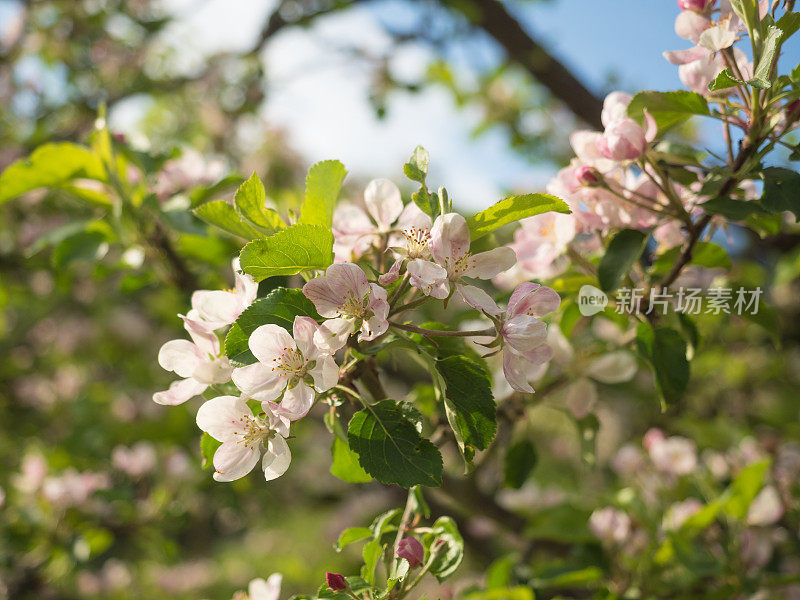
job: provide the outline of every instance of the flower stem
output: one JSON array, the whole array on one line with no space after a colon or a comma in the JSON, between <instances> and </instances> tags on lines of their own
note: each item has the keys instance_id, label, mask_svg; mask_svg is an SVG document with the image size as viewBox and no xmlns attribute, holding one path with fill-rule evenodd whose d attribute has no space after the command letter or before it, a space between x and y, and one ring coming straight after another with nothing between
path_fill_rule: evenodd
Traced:
<instances>
[{"instance_id":1,"label":"flower stem","mask_svg":"<svg viewBox=\"0 0 800 600\"><path fill-rule=\"evenodd\" d=\"M496 335L496 329L490 328L479 330L456 331L434 330L417 327L413 325L401 323L394 321L389 321L390 325L397 328L427 336L452 337L490 336Z\"/></svg>"}]
</instances>

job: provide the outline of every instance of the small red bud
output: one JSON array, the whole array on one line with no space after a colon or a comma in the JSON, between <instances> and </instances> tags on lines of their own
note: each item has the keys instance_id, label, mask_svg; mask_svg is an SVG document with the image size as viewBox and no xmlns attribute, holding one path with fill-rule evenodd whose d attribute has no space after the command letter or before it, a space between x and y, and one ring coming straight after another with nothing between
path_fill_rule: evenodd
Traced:
<instances>
[{"instance_id":1,"label":"small red bud","mask_svg":"<svg viewBox=\"0 0 800 600\"><path fill-rule=\"evenodd\" d=\"M800 99L796 99L786 105L785 109L786 115L789 120L800 118Z\"/></svg>"},{"instance_id":2,"label":"small red bud","mask_svg":"<svg viewBox=\"0 0 800 600\"><path fill-rule=\"evenodd\" d=\"M341 591L347 589L347 583L344 577L340 574L326 572L326 582L330 589L334 591Z\"/></svg>"},{"instance_id":3,"label":"small red bud","mask_svg":"<svg viewBox=\"0 0 800 600\"><path fill-rule=\"evenodd\" d=\"M598 184L601 177L599 171L593 167L587 166L581 166L576 169L575 176L579 183L583 186L590 186Z\"/></svg>"},{"instance_id":4,"label":"small red bud","mask_svg":"<svg viewBox=\"0 0 800 600\"><path fill-rule=\"evenodd\" d=\"M400 540L397 547L397 552L396 554L398 558L404 558L408 561L411 568L413 568L419 565L424 561L425 555L424 549L420 542L414 538L408 537Z\"/></svg>"}]
</instances>

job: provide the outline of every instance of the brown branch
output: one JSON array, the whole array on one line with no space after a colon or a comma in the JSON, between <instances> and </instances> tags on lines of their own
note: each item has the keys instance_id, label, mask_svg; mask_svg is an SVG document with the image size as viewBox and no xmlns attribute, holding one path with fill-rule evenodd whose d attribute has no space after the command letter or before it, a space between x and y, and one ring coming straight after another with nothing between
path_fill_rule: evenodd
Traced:
<instances>
[{"instance_id":1,"label":"brown branch","mask_svg":"<svg viewBox=\"0 0 800 600\"><path fill-rule=\"evenodd\" d=\"M469 2L450 0L443 0L443 3L460 12L492 37L506 52L509 60L518 64L526 70L577 116L596 129L602 129L601 119L602 101L597 97L578 80L567 67L554 57L524 29L517 18L510 14L504 3L499 0L473 0Z\"/></svg>"}]
</instances>

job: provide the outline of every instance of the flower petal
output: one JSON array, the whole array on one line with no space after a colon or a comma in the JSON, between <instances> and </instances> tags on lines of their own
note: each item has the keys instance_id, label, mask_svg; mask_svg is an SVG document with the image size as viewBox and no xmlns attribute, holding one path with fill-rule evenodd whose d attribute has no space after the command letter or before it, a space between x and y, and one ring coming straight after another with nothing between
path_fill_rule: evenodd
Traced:
<instances>
[{"instance_id":1,"label":"flower petal","mask_svg":"<svg viewBox=\"0 0 800 600\"><path fill-rule=\"evenodd\" d=\"M213 477L217 481L224 482L233 481L247 475L255 466L258 462L260 455L260 450L257 444L250 445L246 445L238 441L225 441L217 450L214 455L213 461L215 472Z\"/></svg>"},{"instance_id":2,"label":"flower petal","mask_svg":"<svg viewBox=\"0 0 800 600\"><path fill-rule=\"evenodd\" d=\"M233 396L220 396L204 403L198 411L196 421L199 428L221 442L225 442L238 439L236 432L242 430L243 419L252 417L252 412L243 399Z\"/></svg>"},{"instance_id":3,"label":"flower petal","mask_svg":"<svg viewBox=\"0 0 800 600\"><path fill-rule=\"evenodd\" d=\"M339 350L346 344L347 340L354 330L354 325L353 320L341 317L331 319L327 319L319 328L315 335L314 342L323 350L332 354Z\"/></svg>"},{"instance_id":4,"label":"flower petal","mask_svg":"<svg viewBox=\"0 0 800 600\"><path fill-rule=\"evenodd\" d=\"M536 317L541 317L556 310L560 304L560 297L553 289L529 282L523 282L516 287L509 300L507 310L509 316L523 314L527 314Z\"/></svg>"},{"instance_id":5,"label":"flower petal","mask_svg":"<svg viewBox=\"0 0 800 600\"><path fill-rule=\"evenodd\" d=\"M496 315L504 312L497 305L488 293L476 286L461 284L457 284L456 289L463 301L470 306L487 314Z\"/></svg>"},{"instance_id":6,"label":"flower petal","mask_svg":"<svg viewBox=\"0 0 800 600\"><path fill-rule=\"evenodd\" d=\"M545 340L547 335L547 327L545 323L530 315L522 314L513 317L504 324L501 333L505 342L515 350L521 353L530 351L542 344Z\"/></svg>"},{"instance_id":7,"label":"flower petal","mask_svg":"<svg viewBox=\"0 0 800 600\"><path fill-rule=\"evenodd\" d=\"M195 370L205 359L202 352L197 345L187 340L177 339L166 342L159 351L158 357L158 361L161 367L168 371L174 372L181 377L191 377Z\"/></svg>"},{"instance_id":8,"label":"flower petal","mask_svg":"<svg viewBox=\"0 0 800 600\"><path fill-rule=\"evenodd\" d=\"M465 218L456 212L438 216L431 229L431 252L434 259L439 265L444 265L449 261L455 261L469 251L470 243L470 234Z\"/></svg>"},{"instance_id":9,"label":"flower petal","mask_svg":"<svg viewBox=\"0 0 800 600\"><path fill-rule=\"evenodd\" d=\"M282 580L282 575L278 573L274 573L266 580L258 578L251 581L248 587L248 592L249 600L278 600L280 592Z\"/></svg>"},{"instance_id":10,"label":"flower petal","mask_svg":"<svg viewBox=\"0 0 800 600\"><path fill-rule=\"evenodd\" d=\"M206 321L216 329L232 323L236 320L243 309L241 298L235 294L227 291L219 290L201 290L193 293L191 301L193 309L197 310L199 315L202 320Z\"/></svg>"},{"instance_id":11,"label":"flower petal","mask_svg":"<svg viewBox=\"0 0 800 600\"><path fill-rule=\"evenodd\" d=\"M246 398L251 398L261 401L271 401L279 398L287 383L286 376L275 370L269 365L261 363L254 364L234 369L231 375L233 382Z\"/></svg>"},{"instance_id":12,"label":"flower petal","mask_svg":"<svg viewBox=\"0 0 800 600\"><path fill-rule=\"evenodd\" d=\"M638 369L636 358L632 353L624 350L620 350L605 354L593 360L586 369L586 375L604 383L610 384L628 381L633 378Z\"/></svg>"},{"instance_id":13,"label":"flower petal","mask_svg":"<svg viewBox=\"0 0 800 600\"><path fill-rule=\"evenodd\" d=\"M515 353L509 349L503 351L503 369L504 375L509 384L514 390L526 393L533 393L534 391L527 379L527 373L530 368L530 363L523 357Z\"/></svg>"},{"instance_id":14,"label":"flower petal","mask_svg":"<svg viewBox=\"0 0 800 600\"><path fill-rule=\"evenodd\" d=\"M310 317L300 316L296 316L293 325L293 337L298 350L302 353L306 361L313 360L318 351L314 341L315 336L318 330L318 325L316 321Z\"/></svg>"},{"instance_id":15,"label":"flower petal","mask_svg":"<svg viewBox=\"0 0 800 600\"><path fill-rule=\"evenodd\" d=\"M170 386L168 390L155 393L153 399L157 404L166 405L178 405L183 403L195 396L201 394L208 386L191 378L174 381Z\"/></svg>"},{"instance_id":16,"label":"flower petal","mask_svg":"<svg viewBox=\"0 0 800 600\"><path fill-rule=\"evenodd\" d=\"M331 355L321 355L317 358L315 367L307 372L312 376L314 382L314 386L318 392L323 392L328 390L338 383L339 375L339 368Z\"/></svg>"},{"instance_id":17,"label":"flower petal","mask_svg":"<svg viewBox=\"0 0 800 600\"><path fill-rule=\"evenodd\" d=\"M276 405L273 410L277 414L285 417L291 421L298 420L306 415L312 406L316 395L313 388L301 381L291 388L287 388L280 403Z\"/></svg>"},{"instance_id":18,"label":"flower petal","mask_svg":"<svg viewBox=\"0 0 800 600\"><path fill-rule=\"evenodd\" d=\"M268 441L268 447L262 463L262 467L267 481L275 479L285 473L289 466L291 461L291 452L285 439L280 435L276 435Z\"/></svg>"},{"instance_id":19,"label":"flower petal","mask_svg":"<svg viewBox=\"0 0 800 600\"><path fill-rule=\"evenodd\" d=\"M391 181L387 179L375 179L370 182L365 191L364 197L366 206L369 213L375 220L378 225L380 231L388 231L403 211L403 203L401 197L400 191L396 185Z\"/></svg>"},{"instance_id":20,"label":"flower petal","mask_svg":"<svg viewBox=\"0 0 800 600\"><path fill-rule=\"evenodd\" d=\"M284 353L286 349L295 349L296 345L290 334L283 328L274 324L268 324L258 327L250 336L248 344L251 351L258 360L262 363L272 365L275 359L281 357Z\"/></svg>"},{"instance_id":21,"label":"flower petal","mask_svg":"<svg viewBox=\"0 0 800 600\"><path fill-rule=\"evenodd\" d=\"M448 297L450 289L447 277L447 271L439 265L430 261L419 259L415 259L408 262L407 269L410 284L424 293L438 299L443 299Z\"/></svg>"},{"instance_id":22,"label":"flower petal","mask_svg":"<svg viewBox=\"0 0 800 600\"><path fill-rule=\"evenodd\" d=\"M515 253L510 247L500 247L489 251L478 253L469 258L469 266L462 274L463 277L471 277L488 280L509 269L518 261Z\"/></svg>"}]
</instances>

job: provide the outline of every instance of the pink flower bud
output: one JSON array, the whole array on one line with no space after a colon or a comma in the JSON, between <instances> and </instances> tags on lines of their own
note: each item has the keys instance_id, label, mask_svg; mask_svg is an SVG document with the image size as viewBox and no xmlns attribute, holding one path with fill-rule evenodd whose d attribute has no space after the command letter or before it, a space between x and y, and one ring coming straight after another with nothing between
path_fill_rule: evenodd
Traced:
<instances>
[{"instance_id":1,"label":"pink flower bud","mask_svg":"<svg viewBox=\"0 0 800 600\"><path fill-rule=\"evenodd\" d=\"M340 574L326 572L326 582L330 589L334 591L341 591L347 589L347 583L344 577Z\"/></svg>"},{"instance_id":2,"label":"pink flower bud","mask_svg":"<svg viewBox=\"0 0 800 600\"><path fill-rule=\"evenodd\" d=\"M789 120L800 118L800 99L796 99L786 105L785 109L786 115Z\"/></svg>"},{"instance_id":3,"label":"pink flower bud","mask_svg":"<svg viewBox=\"0 0 800 600\"><path fill-rule=\"evenodd\" d=\"M597 184L600 180L600 174L598 170L589 166L581 166L576 169L575 176L579 183L584 186L591 186Z\"/></svg>"},{"instance_id":4,"label":"pink flower bud","mask_svg":"<svg viewBox=\"0 0 800 600\"><path fill-rule=\"evenodd\" d=\"M714 0L677 0L678 5L681 10L685 11L687 10L702 11L714 4Z\"/></svg>"},{"instance_id":5,"label":"pink flower bud","mask_svg":"<svg viewBox=\"0 0 800 600\"><path fill-rule=\"evenodd\" d=\"M630 118L624 118L611 123L606 129L602 137L598 139L597 144L598 149L605 158L617 161L636 159L643 154L647 145L644 132L640 125Z\"/></svg>"},{"instance_id":6,"label":"pink flower bud","mask_svg":"<svg viewBox=\"0 0 800 600\"><path fill-rule=\"evenodd\" d=\"M404 558L408 561L411 568L413 568L419 565L424 561L425 555L424 549L420 542L414 538L409 537L401 539L398 545L396 554L398 558Z\"/></svg>"}]
</instances>

